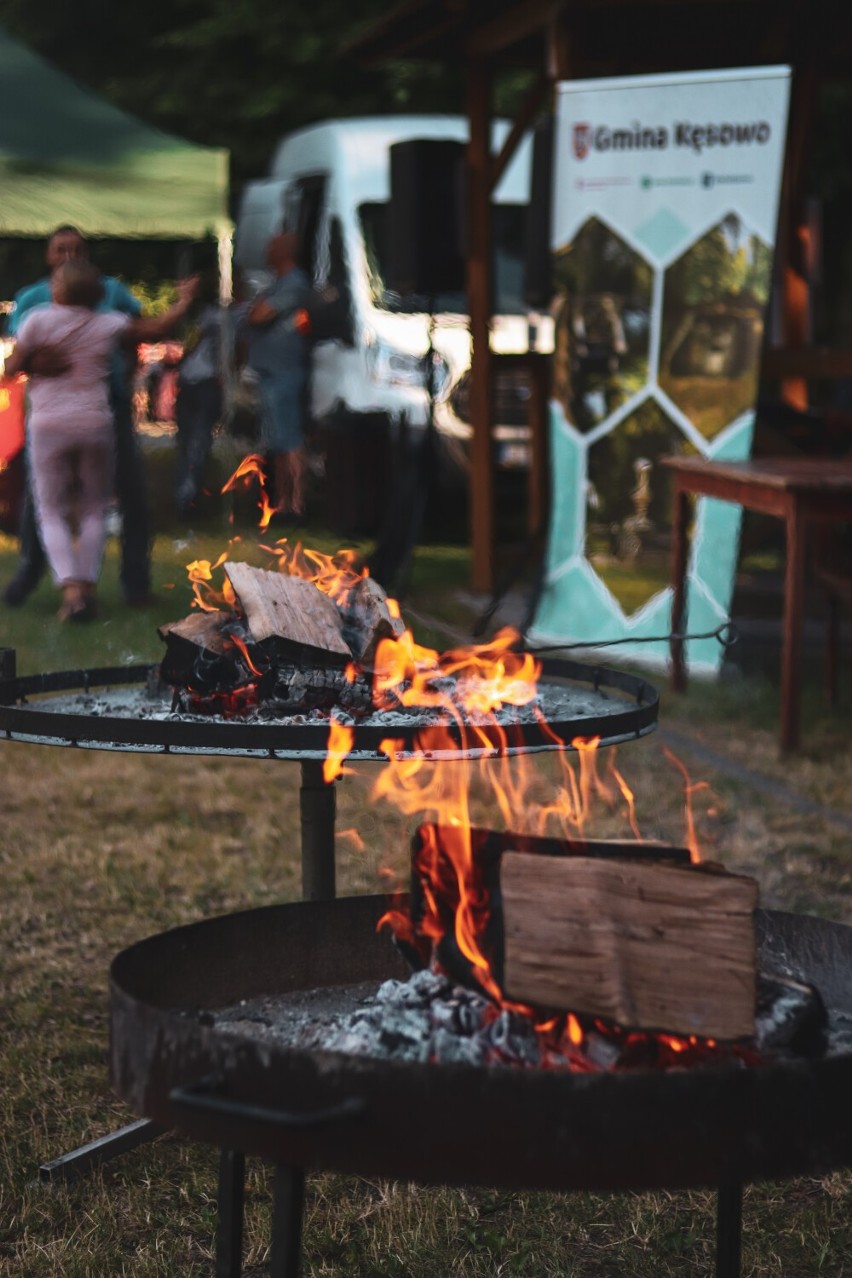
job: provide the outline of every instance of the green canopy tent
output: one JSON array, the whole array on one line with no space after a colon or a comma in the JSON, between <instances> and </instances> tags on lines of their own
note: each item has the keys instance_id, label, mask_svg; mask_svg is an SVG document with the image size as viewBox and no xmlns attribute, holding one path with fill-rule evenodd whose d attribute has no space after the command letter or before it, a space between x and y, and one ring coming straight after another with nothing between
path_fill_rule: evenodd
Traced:
<instances>
[{"instance_id":1,"label":"green canopy tent","mask_svg":"<svg viewBox=\"0 0 852 1278\"><path fill-rule=\"evenodd\" d=\"M228 185L228 151L194 145L146 125L75 83L0 29L0 237L45 236L61 223L77 225L88 237L200 239L212 234L219 240L223 285L230 283L230 237L232 228L227 209Z\"/></svg>"}]
</instances>

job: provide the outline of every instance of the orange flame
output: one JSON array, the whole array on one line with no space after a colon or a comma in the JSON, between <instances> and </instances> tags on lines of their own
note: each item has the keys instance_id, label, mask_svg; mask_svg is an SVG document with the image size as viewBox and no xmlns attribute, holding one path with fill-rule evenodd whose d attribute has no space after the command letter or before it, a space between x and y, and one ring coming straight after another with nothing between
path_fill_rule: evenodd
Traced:
<instances>
[{"instance_id":1,"label":"orange flame","mask_svg":"<svg viewBox=\"0 0 852 1278\"><path fill-rule=\"evenodd\" d=\"M346 774L348 770L344 768L343 761L351 751L354 741L354 729L350 726L341 723L332 715L330 724L326 758L323 764L323 778L328 785L339 776Z\"/></svg>"},{"instance_id":2,"label":"orange flame","mask_svg":"<svg viewBox=\"0 0 852 1278\"><path fill-rule=\"evenodd\" d=\"M682 774L684 781L684 810L686 826L686 845L690 852L691 862L695 864L700 863L703 859L697 835L693 802L693 796L700 791L705 791L710 788L706 782L692 783L687 767L671 751L668 747L663 747L666 756Z\"/></svg>"},{"instance_id":3,"label":"orange flame","mask_svg":"<svg viewBox=\"0 0 852 1278\"><path fill-rule=\"evenodd\" d=\"M217 591L212 587L213 572L229 559L227 552L223 552L213 565L207 560L196 560L187 565L187 573L193 588L193 606L206 611L217 611L222 606L229 608L233 607L235 601L232 588L226 578L221 591Z\"/></svg>"},{"instance_id":4,"label":"orange flame","mask_svg":"<svg viewBox=\"0 0 852 1278\"><path fill-rule=\"evenodd\" d=\"M573 1013L569 1013L567 1017L566 1028L569 1041L575 1046L579 1046L582 1042L584 1037L582 1028L577 1018Z\"/></svg>"},{"instance_id":5,"label":"orange flame","mask_svg":"<svg viewBox=\"0 0 852 1278\"><path fill-rule=\"evenodd\" d=\"M266 475L262 457L257 454L250 454L244 458L237 468L223 486L221 490L222 494L235 490L241 480L243 487L248 487L254 479L259 482L260 496L257 507L262 511L259 525L262 530L267 528L275 509L269 501L266 486Z\"/></svg>"},{"instance_id":6,"label":"orange flame","mask_svg":"<svg viewBox=\"0 0 852 1278\"><path fill-rule=\"evenodd\" d=\"M258 677L262 676L264 672L256 667L250 655L245 641L240 637L236 635L230 635L229 641L240 653L250 672Z\"/></svg>"},{"instance_id":7,"label":"orange flame","mask_svg":"<svg viewBox=\"0 0 852 1278\"><path fill-rule=\"evenodd\" d=\"M357 853L362 853L367 849L363 838L357 829L351 827L336 831L335 838L341 841L349 842Z\"/></svg>"}]
</instances>

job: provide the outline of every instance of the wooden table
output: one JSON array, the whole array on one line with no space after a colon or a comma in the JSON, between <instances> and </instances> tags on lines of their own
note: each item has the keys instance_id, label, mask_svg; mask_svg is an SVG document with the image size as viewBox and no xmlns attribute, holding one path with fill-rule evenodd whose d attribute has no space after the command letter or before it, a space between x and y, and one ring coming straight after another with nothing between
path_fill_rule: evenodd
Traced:
<instances>
[{"instance_id":1,"label":"wooden table","mask_svg":"<svg viewBox=\"0 0 852 1278\"><path fill-rule=\"evenodd\" d=\"M686 597L687 533L690 495L703 495L739 505L743 508L785 520L786 552L782 653L780 749L794 750L799 745L802 643L805 599L807 525L816 521L840 521L852 523L852 461L805 457L777 457L735 461L716 461L692 457L668 457L660 460L671 470L675 487L672 538L672 581L673 593L671 655L671 685L676 692L687 687L683 639L674 637L683 633Z\"/></svg>"}]
</instances>

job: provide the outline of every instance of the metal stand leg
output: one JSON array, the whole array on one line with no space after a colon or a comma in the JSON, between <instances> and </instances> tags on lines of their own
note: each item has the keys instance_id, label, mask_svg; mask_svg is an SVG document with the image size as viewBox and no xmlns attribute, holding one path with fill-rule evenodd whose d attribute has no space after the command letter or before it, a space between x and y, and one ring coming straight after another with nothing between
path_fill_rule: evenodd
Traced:
<instances>
[{"instance_id":1,"label":"metal stand leg","mask_svg":"<svg viewBox=\"0 0 852 1278\"><path fill-rule=\"evenodd\" d=\"M14 680L16 677L16 649L0 647L0 679L9 680Z\"/></svg>"},{"instance_id":2,"label":"metal stand leg","mask_svg":"<svg viewBox=\"0 0 852 1278\"><path fill-rule=\"evenodd\" d=\"M323 780L323 760L303 760L301 764L302 780L300 795L302 850L303 899L309 901L334 899L336 890L335 879L335 835L336 795L334 784Z\"/></svg>"},{"instance_id":3,"label":"metal stand leg","mask_svg":"<svg viewBox=\"0 0 852 1278\"><path fill-rule=\"evenodd\" d=\"M305 1179L303 1169L278 1166L274 1178L270 1278L299 1278L301 1270L301 1246Z\"/></svg>"},{"instance_id":4,"label":"metal stand leg","mask_svg":"<svg viewBox=\"0 0 852 1278\"><path fill-rule=\"evenodd\" d=\"M222 1149L220 1157L215 1278L240 1278L242 1271L243 1215L244 1201L245 1157L241 1151Z\"/></svg>"},{"instance_id":5,"label":"metal stand leg","mask_svg":"<svg viewBox=\"0 0 852 1278\"><path fill-rule=\"evenodd\" d=\"M716 1278L739 1278L741 1263L742 1211L743 1190L740 1183L721 1185L718 1192L717 1219Z\"/></svg>"},{"instance_id":6,"label":"metal stand leg","mask_svg":"<svg viewBox=\"0 0 852 1278\"><path fill-rule=\"evenodd\" d=\"M149 1120L142 1119L96 1140L87 1143L39 1167L39 1178L43 1183L70 1178L93 1168L156 1138L165 1130Z\"/></svg>"}]
</instances>

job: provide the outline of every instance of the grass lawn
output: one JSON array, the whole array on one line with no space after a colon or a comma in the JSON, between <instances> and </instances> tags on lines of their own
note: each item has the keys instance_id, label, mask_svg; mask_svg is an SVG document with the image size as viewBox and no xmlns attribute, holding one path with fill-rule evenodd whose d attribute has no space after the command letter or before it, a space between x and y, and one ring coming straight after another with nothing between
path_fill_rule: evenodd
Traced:
<instances>
[{"instance_id":1,"label":"grass lawn","mask_svg":"<svg viewBox=\"0 0 852 1278\"><path fill-rule=\"evenodd\" d=\"M134 1118L111 1094L107 1074L107 973L111 956L134 941L182 922L299 897L299 768L258 760L180 758L59 749L0 741L0 865L2 869L0 977L0 1274L86 1278L213 1275L217 1153L169 1134L70 1185L42 1187L37 1166ZM659 732L601 758L603 776L615 762L634 792L643 835L678 840L684 838L683 777L666 752L673 748L701 787L695 796L699 834L707 854L759 879L763 904L852 922L852 756L848 713L826 713L816 686L806 686L804 750L792 760L779 760L776 747L778 693L771 676L731 677L709 684L693 682L684 698L663 697ZM714 1202L711 1192L606 1195L510 1194L487 1189L450 1190L319 1174L308 1181L304 1273L350 1278L494 1278L498 1275L552 1278L672 1278L713 1274ZM232 531L219 511L191 533L159 520L154 559L156 606L131 613L119 601L114 544L104 565L101 618L88 626L62 626L54 620L56 601L48 583L20 610L0 609L0 646L16 648L18 673L156 661L162 649L156 626L190 611L184 564L195 558L217 559ZM780 1278L852 1276L852 1174L835 1174L749 1188L746 1195L743 1274ZM377 771L367 766L338 783L338 889L341 894L384 891L388 870L404 877L412 821L370 797ZM447 647L447 635L469 629L472 614L459 595L467 584L467 552L457 547L433 547L418 552L407 602L419 641ZM269 1170L250 1161L244 1272L260 1276L269 1264ZM564 781L560 758L530 759L533 802L545 802ZM600 801L589 832L626 831L624 807ZM232 555L264 562L252 533ZM14 546L1 542L0 583L14 567ZM311 544L335 550L336 538L311 526Z\"/></svg>"}]
</instances>

